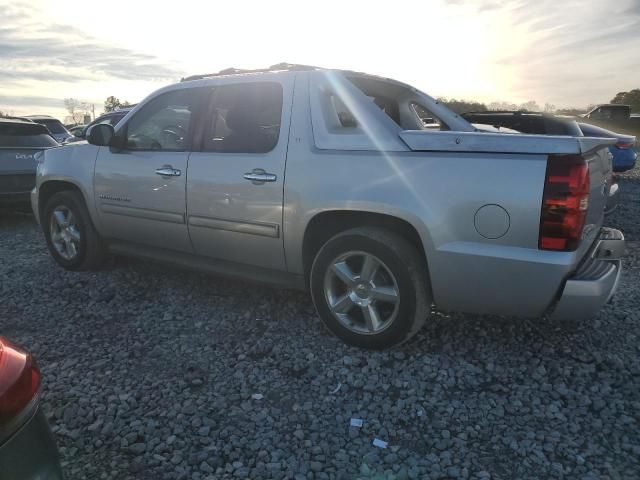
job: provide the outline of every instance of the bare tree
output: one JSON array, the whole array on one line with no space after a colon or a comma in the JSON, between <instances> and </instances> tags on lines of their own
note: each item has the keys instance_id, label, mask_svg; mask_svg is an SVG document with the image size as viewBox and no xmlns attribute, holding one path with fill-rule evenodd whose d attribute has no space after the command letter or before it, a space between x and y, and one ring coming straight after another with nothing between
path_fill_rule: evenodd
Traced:
<instances>
[{"instance_id":1,"label":"bare tree","mask_svg":"<svg viewBox=\"0 0 640 480\"><path fill-rule=\"evenodd\" d=\"M64 101L65 108L66 108L73 120L74 124L79 124L84 123L84 117L90 112L91 106L87 103L74 98L65 98Z\"/></svg>"}]
</instances>

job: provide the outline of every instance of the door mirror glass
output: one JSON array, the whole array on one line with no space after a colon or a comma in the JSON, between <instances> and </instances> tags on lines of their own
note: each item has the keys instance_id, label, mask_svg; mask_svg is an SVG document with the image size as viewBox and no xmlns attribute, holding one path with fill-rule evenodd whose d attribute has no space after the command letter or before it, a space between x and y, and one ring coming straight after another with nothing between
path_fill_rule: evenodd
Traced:
<instances>
[{"instance_id":1,"label":"door mirror glass","mask_svg":"<svg viewBox=\"0 0 640 480\"><path fill-rule=\"evenodd\" d=\"M112 125L106 124L97 124L89 128L86 133L86 137L89 143L94 145L101 146L109 146L111 143L114 136L114 129Z\"/></svg>"}]
</instances>

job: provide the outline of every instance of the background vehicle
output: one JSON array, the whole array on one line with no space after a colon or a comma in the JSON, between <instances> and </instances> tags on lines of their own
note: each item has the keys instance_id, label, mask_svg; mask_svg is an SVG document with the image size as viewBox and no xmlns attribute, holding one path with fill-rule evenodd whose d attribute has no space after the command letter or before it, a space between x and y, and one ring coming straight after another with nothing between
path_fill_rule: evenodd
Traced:
<instances>
[{"instance_id":1,"label":"background vehicle","mask_svg":"<svg viewBox=\"0 0 640 480\"><path fill-rule=\"evenodd\" d=\"M26 119L45 126L48 128L52 136L60 143L62 143L73 136L66 128L61 122L53 117L44 115L30 115L21 118Z\"/></svg>"},{"instance_id":2,"label":"background vehicle","mask_svg":"<svg viewBox=\"0 0 640 480\"><path fill-rule=\"evenodd\" d=\"M596 106L591 110L582 116L579 120L580 121L602 127L603 128L630 135L640 136L640 116L631 114L631 108L629 105L613 104L602 104Z\"/></svg>"},{"instance_id":3,"label":"background vehicle","mask_svg":"<svg viewBox=\"0 0 640 480\"><path fill-rule=\"evenodd\" d=\"M594 314L614 293L620 273L624 241L620 231L601 228L610 187L611 164L607 147L616 140L587 138L578 130L574 136L484 133L432 98L400 82L359 73L282 64L265 70L194 76L152 94L115 127L101 123L88 130L88 141L46 153L32 197L32 209L42 225L52 257L63 267L73 270L99 268L107 250L167 261L184 266L309 289L319 315L329 329L346 342L366 348L383 348L406 341L424 325L432 304L442 310L530 317L551 313L556 318L582 318Z\"/></svg>"},{"instance_id":4,"label":"background vehicle","mask_svg":"<svg viewBox=\"0 0 640 480\"><path fill-rule=\"evenodd\" d=\"M547 135L555 135L582 136L582 133L576 121L572 119L558 117L554 115L550 114L534 112L516 111L486 111L482 112L469 112L461 114L465 119L479 128L483 125L489 125L495 127L505 127L517 132L530 134Z\"/></svg>"},{"instance_id":5,"label":"background vehicle","mask_svg":"<svg viewBox=\"0 0 640 480\"><path fill-rule=\"evenodd\" d=\"M578 123L579 126L585 136L608 138L612 138L616 140L615 144L610 146L609 149L613 156L613 172L623 172L634 168L637 160L637 154L634 148L636 144L636 137L628 135L620 134L592 125L584 123Z\"/></svg>"},{"instance_id":6,"label":"background vehicle","mask_svg":"<svg viewBox=\"0 0 640 480\"><path fill-rule=\"evenodd\" d=\"M85 139L87 130L94 125L105 123L109 124L115 127L118 123L133 107L128 107L103 114L87 125L79 127L73 133L74 137L67 140L67 143L77 142Z\"/></svg>"},{"instance_id":7,"label":"background vehicle","mask_svg":"<svg viewBox=\"0 0 640 480\"><path fill-rule=\"evenodd\" d=\"M47 421L39 405L40 389L40 373L35 361L29 353L11 344L4 338L0 336L0 475L1 479L40 480L59 480L63 478L59 462L57 449Z\"/></svg>"},{"instance_id":8,"label":"background vehicle","mask_svg":"<svg viewBox=\"0 0 640 480\"><path fill-rule=\"evenodd\" d=\"M603 135L604 130L600 129L599 133L595 132L598 127L587 128L586 131L593 133L593 135L585 133L581 126L587 124L579 124L572 118L545 113L514 111L488 111L484 112L469 112L461 115L480 130L487 130L487 126L495 127L497 132L510 133L522 133L544 135L565 135L578 137L582 136L608 138L616 138L616 134L609 132ZM618 187L611 174L607 180L609 187L609 196L605 210L606 214L612 212L618 204ZM614 145L610 145L608 149L615 155L618 148ZM628 164L629 158L625 157L622 161L624 165ZM620 143L621 147L626 144ZM615 165L615 156L613 160Z\"/></svg>"},{"instance_id":9,"label":"background vehicle","mask_svg":"<svg viewBox=\"0 0 640 480\"><path fill-rule=\"evenodd\" d=\"M68 129L71 134L75 137L82 135L87 126L88 125L77 125L73 126L68 128ZM72 138L67 141L73 141L73 138Z\"/></svg>"},{"instance_id":10,"label":"background vehicle","mask_svg":"<svg viewBox=\"0 0 640 480\"><path fill-rule=\"evenodd\" d=\"M36 162L35 155L39 152L51 147L58 146L58 142L52 137L45 126L25 120L13 118L0 118L0 204L17 204L29 202L29 194L35 185Z\"/></svg>"}]
</instances>

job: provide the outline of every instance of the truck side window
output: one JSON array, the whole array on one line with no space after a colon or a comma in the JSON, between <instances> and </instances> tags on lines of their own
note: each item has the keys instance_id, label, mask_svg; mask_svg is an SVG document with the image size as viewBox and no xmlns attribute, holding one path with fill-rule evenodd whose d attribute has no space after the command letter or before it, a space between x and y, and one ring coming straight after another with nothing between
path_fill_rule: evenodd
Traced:
<instances>
[{"instance_id":1,"label":"truck side window","mask_svg":"<svg viewBox=\"0 0 640 480\"><path fill-rule=\"evenodd\" d=\"M592 113L590 117L594 119L608 120L611 119L611 110L607 109L599 108L597 110Z\"/></svg>"},{"instance_id":2,"label":"truck side window","mask_svg":"<svg viewBox=\"0 0 640 480\"><path fill-rule=\"evenodd\" d=\"M427 109L423 106L415 102L411 102L410 105L412 109L415 113L421 122L425 130L444 130L443 125L439 118L433 114Z\"/></svg>"},{"instance_id":3,"label":"truck side window","mask_svg":"<svg viewBox=\"0 0 640 480\"><path fill-rule=\"evenodd\" d=\"M183 151L187 149L187 141L192 113L195 108L199 91L198 89L182 89L168 92L157 97L148 102L127 124L127 137L126 148L130 150L150 150Z\"/></svg>"},{"instance_id":4,"label":"truck side window","mask_svg":"<svg viewBox=\"0 0 640 480\"><path fill-rule=\"evenodd\" d=\"M274 149L278 141L282 114L283 92L282 86L275 82L251 82L222 85L214 88L212 106L208 113L210 128L205 132L204 145L203 151L227 153L266 153Z\"/></svg>"}]
</instances>

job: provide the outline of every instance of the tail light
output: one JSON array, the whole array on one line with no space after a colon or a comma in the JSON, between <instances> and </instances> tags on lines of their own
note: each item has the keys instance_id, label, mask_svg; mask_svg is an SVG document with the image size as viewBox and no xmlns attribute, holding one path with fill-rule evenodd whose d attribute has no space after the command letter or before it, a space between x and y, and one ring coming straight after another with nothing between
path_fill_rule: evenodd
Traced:
<instances>
[{"instance_id":1,"label":"tail light","mask_svg":"<svg viewBox=\"0 0 640 480\"><path fill-rule=\"evenodd\" d=\"M38 393L40 385L40 373L35 361L30 354L12 345L4 338L0 336L0 427L6 425L25 409Z\"/></svg>"},{"instance_id":2,"label":"tail light","mask_svg":"<svg viewBox=\"0 0 640 480\"><path fill-rule=\"evenodd\" d=\"M631 142L627 142L621 141L617 143L616 142L615 146L620 149L629 149L633 147L635 143Z\"/></svg>"},{"instance_id":3,"label":"tail light","mask_svg":"<svg viewBox=\"0 0 640 480\"><path fill-rule=\"evenodd\" d=\"M572 251L577 248L581 238L588 207L590 183L588 165L584 158L577 156L552 156L548 159L542 204L539 237L539 248L545 250Z\"/></svg>"}]
</instances>

